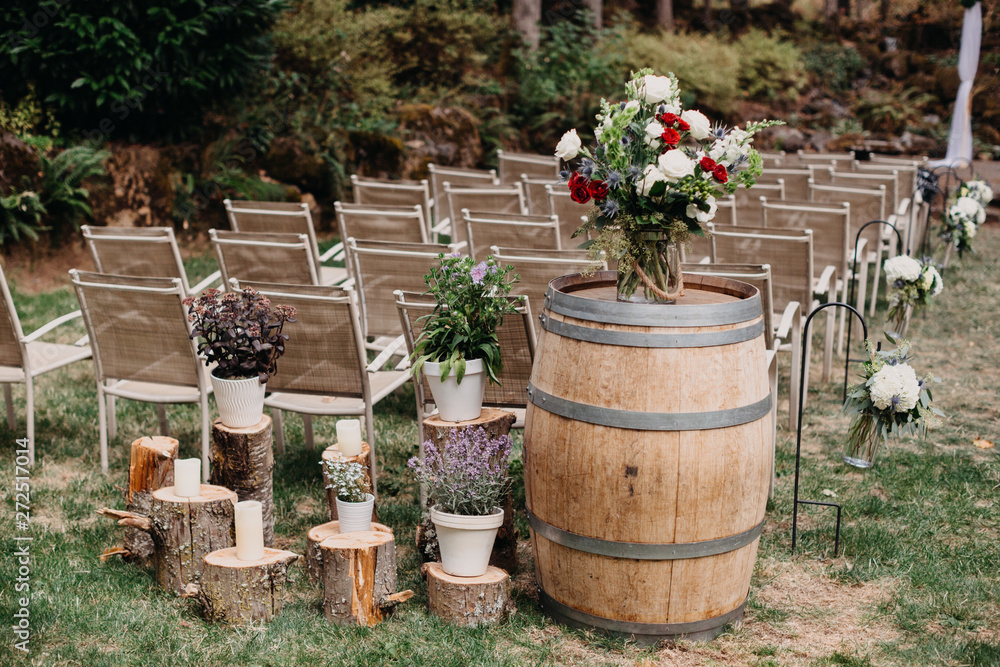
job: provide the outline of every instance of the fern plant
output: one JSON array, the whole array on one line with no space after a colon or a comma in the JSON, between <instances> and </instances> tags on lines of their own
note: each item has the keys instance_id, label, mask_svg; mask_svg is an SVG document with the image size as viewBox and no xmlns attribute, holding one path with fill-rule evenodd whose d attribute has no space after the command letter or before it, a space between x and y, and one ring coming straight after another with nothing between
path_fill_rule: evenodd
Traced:
<instances>
[{"instance_id":1,"label":"fern plant","mask_svg":"<svg viewBox=\"0 0 1000 667\"><path fill-rule=\"evenodd\" d=\"M67 228L78 229L82 218L92 218L92 211L89 201L89 192L82 184L86 179L105 174L103 163L111 153L82 145L70 148L57 154L51 159L45 155L41 155L42 182L40 199L45 211L53 244L58 244Z\"/></svg>"},{"instance_id":2,"label":"fern plant","mask_svg":"<svg viewBox=\"0 0 1000 667\"><path fill-rule=\"evenodd\" d=\"M7 196L0 196L0 247L20 241L23 237L36 241L40 232L47 229L41 225L41 219L46 210L37 193L33 191L29 191L15 192Z\"/></svg>"}]
</instances>

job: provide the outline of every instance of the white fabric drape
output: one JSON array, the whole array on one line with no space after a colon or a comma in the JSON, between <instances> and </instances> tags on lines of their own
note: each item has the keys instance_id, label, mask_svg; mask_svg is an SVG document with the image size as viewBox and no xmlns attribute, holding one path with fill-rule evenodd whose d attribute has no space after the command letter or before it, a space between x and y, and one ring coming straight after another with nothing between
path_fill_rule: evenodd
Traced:
<instances>
[{"instance_id":1,"label":"white fabric drape","mask_svg":"<svg viewBox=\"0 0 1000 667\"><path fill-rule=\"evenodd\" d=\"M973 148L971 124L971 93L979 62L982 33L982 17L981 2L977 2L970 8L965 9L958 66L960 84L956 98L953 114L946 157L931 163L931 166L959 166L971 163L973 156Z\"/></svg>"}]
</instances>

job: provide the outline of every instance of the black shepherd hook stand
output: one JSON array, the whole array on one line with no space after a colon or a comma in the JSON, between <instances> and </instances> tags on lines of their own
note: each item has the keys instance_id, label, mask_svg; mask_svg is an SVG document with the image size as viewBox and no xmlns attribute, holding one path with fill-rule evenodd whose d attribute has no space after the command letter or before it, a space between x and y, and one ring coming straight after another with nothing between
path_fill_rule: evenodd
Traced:
<instances>
[{"instance_id":1,"label":"black shepherd hook stand","mask_svg":"<svg viewBox=\"0 0 1000 667\"><path fill-rule=\"evenodd\" d=\"M896 235L898 244L897 248L902 250L903 246L902 235L896 227L891 223L881 220L873 220L866 223L859 228L855 240L853 264L855 274L857 274L858 268L858 248L861 236L863 232L867 227L877 224L888 226ZM845 359L845 377L843 391L843 400L846 400L846 396L848 381L849 366L852 361L857 361L859 360L850 358L851 340L853 319L848 318L847 329ZM848 303L854 303L854 290L855 280L850 280ZM877 290L879 285L873 285L873 295ZM862 279L860 276L856 276L858 280ZM862 304L862 312L864 309L864 304ZM876 261L881 261L880 256Z\"/></svg>"},{"instance_id":2,"label":"black shepherd hook stand","mask_svg":"<svg viewBox=\"0 0 1000 667\"><path fill-rule=\"evenodd\" d=\"M846 308L860 319L866 340L867 338L867 325L861 313L851 305L840 302L829 302L819 306L812 311L807 318L802 331L802 340L803 352L800 373L796 451L792 529L792 550L794 554L797 538L797 520L798 506L802 504L831 507L836 507L837 513L834 557L838 555L840 534L842 508L840 504L820 501L799 500L799 489L802 431L802 422L805 376L807 365L810 361L805 354L806 344L812 319L820 311L830 307L839 307Z\"/></svg>"}]
</instances>

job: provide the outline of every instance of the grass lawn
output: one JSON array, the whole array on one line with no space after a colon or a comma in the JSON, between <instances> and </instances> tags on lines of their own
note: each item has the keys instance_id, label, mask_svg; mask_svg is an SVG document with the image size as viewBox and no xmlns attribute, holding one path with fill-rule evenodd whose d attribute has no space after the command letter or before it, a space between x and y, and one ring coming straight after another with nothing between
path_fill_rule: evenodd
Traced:
<instances>
[{"instance_id":1,"label":"grass lawn","mask_svg":"<svg viewBox=\"0 0 1000 667\"><path fill-rule=\"evenodd\" d=\"M283 664L408 665L653 664L686 665L1000 665L1000 465L996 448L980 449L973 440L999 441L1000 227L991 223L974 239L979 253L954 262L944 274L947 289L930 311L910 324L918 374L930 370L944 381L934 388L936 403L949 418L923 440L906 439L884 451L872 471L860 472L839 462L848 420L840 412L841 383L820 384L817 362L804 424L802 498L840 501L845 509L841 554L833 559L833 513L807 508L800 515L801 547L789 553L795 434L784 429L787 401L779 401L778 482L763 535L744 625L712 642L649 649L552 625L540 612L534 590L526 526L522 518L521 571L515 579L517 612L503 627L467 631L444 625L428 614L413 536L420 512L405 462L417 449L414 403L410 385L375 408L382 500L378 516L396 532L400 589L411 588L418 594L376 629L348 629L326 623L319 607L322 592L308 582L303 568L293 568L289 603L270 625L239 629L205 624L195 602L177 598L155 587L151 572L113 558L101 564L99 554L120 542L120 528L94 513L101 506L124 507L120 489L126 482L129 441L158 431L153 406L119 400L119 437L111 444L109 476L99 473L97 411L92 365L87 361L42 378L36 385L37 465L31 473L31 640L27 657L14 649L11 625L16 608L13 443L23 432L23 389L14 388L20 427L0 433L6 443L0 474L4 510L0 515L0 617L4 628L0 664L71 665L274 665ZM307 528L326 521L318 452L305 451L300 419L286 416L287 455L279 458L275 470L276 546L303 553ZM15 296L26 332L77 306L68 288L30 295L16 289ZM197 409L170 407L167 413L184 457L199 455ZM334 419L317 420L318 447L334 441ZM194 257L191 273L207 274L209 263ZM871 332L881 332L882 314L869 324ZM74 341L80 330L63 333L63 341Z\"/></svg>"}]
</instances>

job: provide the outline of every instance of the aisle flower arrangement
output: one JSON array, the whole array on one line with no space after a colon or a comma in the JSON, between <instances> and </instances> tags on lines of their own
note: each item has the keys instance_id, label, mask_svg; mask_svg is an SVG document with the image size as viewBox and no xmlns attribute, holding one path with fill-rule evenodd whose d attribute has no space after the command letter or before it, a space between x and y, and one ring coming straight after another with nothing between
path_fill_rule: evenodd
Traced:
<instances>
[{"instance_id":1,"label":"aisle flower arrangement","mask_svg":"<svg viewBox=\"0 0 1000 667\"><path fill-rule=\"evenodd\" d=\"M946 209L942 228L939 234L941 239L952 244L960 253L972 250L971 239L976 235L979 226L986 221L986 210L976 197L960 195L961 191L968 184L963 184L956 192L956 196ZM984 192L976 196L985 196Z\"/></svg>"},{"instance_id":2,"label":"aisle flower arrangement","mask_svg":"<svg viewBox=\"0 0 1000 667\"><path fill-rule=\"evenodd\" d=\"M994 192L988 182L980 179L974 179L965 182L960 185L957 193L959 197L969 197L973 199L985 209L994 198Z\"/></svg>"},{"instance_id":3,"label":"aisle flower arrangement","mask_svg":"<svg viewBox=\"0 0 1000 667\"><path fill-rule=\"evenodd\" d=\"M929 257L919 261L905 255L900 255L886 260L884 264L885 275L888 289L889 307L886 320L895 327L896 332L903 333L908 308L916 309L928 305L933 297L941 293L945 287L937 267Z\"/></svg>"},{"instance_id":4,"label":"aisle flower arrangement","mask_svg":"<svg viewBox=\"0 0 1000 667\"><path fill-rule=\"evenodd\" d=\"M762 158L752 147L752 137L762 129L783 123L779 121L750 122L743 128L713 124L701 111L682 108L676 76L654 76L651 68L637 71L626 85L626 100L615 104L602 99L595 136L597 143L592 150L584 146L575 128L563 135L554 154L567 162L580 158L574 170L565 174L572 199L581 204L593 203L592 214L576 235L590 234L594 238L588 243L595 259L602 252L619 263L618 299L668 303L682 295L682 280L679 265L678 246L692 234L704 236L704 225L715 217L718 197L735 192L740 185L751 188L762 171ZM641 286L645 299L635 296Z\"/></svg>"},{"instance_id":5,"label":"aisle flower arrangement","mask_svg":"<svg viewBox=\"0 0 1000 667\"><path fill-rule=\"evenodd\" d=\"M890 436L908 433L922 433L944 413L931 405L932 397L928 383L941 381L931 375L918 378L913 368L908 364L910 347L907 341L897 340L886 334L887 338L898 347L893 350L884 352L876 348L870 338L866 343L869 359L862 364L862 382L849 388L843 411L853 416L843 460L850 465L863 468L872 467L880 443L887 443Z\"/></svg>"}]
</instances>

